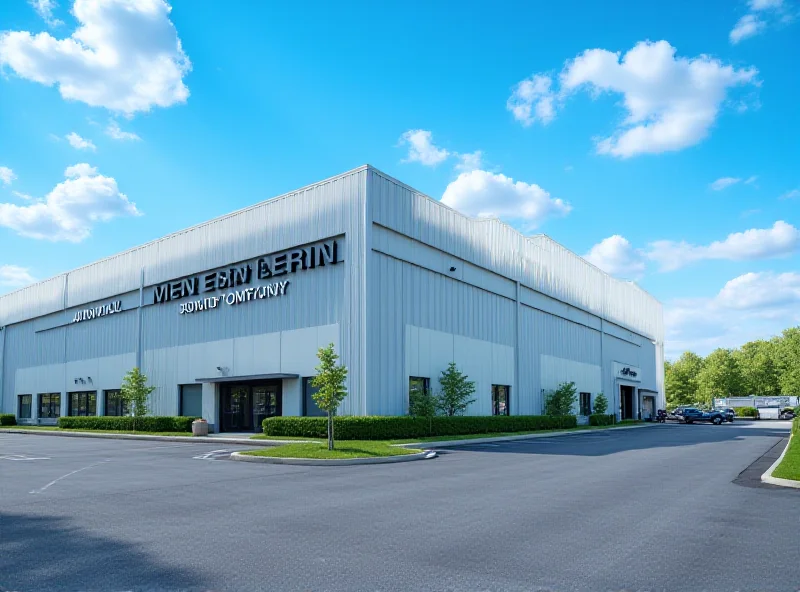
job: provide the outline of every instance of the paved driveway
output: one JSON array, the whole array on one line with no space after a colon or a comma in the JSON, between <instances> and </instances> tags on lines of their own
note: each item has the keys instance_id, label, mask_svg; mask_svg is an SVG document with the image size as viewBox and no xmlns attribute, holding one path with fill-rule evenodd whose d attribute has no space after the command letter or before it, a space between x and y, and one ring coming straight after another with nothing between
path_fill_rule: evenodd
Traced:
<instances>
[{"instance_id":1,"label":"paved driveway","mask_svg":"<svg viewBox=\"0 0 800 592\"><path fill-rule=\"evenodd\" d=\"M721 590L798 591L800 583L800 491L745 487L733 483L739 473L787 436L788 424L762 423L717 426L667 425L445 450L439 459L391 465L316 468L240 463L222 459L233 447L199 444L140 442L0 434L0 590L526 590L633 591Z\"/></svg>"}]
</instances>

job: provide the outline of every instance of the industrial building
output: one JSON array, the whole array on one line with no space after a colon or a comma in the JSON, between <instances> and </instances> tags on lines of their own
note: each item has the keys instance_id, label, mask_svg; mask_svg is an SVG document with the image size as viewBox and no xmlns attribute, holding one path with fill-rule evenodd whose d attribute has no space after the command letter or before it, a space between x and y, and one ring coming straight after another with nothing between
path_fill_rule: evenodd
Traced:
<instances>
[{"instance_id":1,"label":"industrial building","mask_svg":"<svg viewBox=\"0 0 800 592\"><path fill-rule=\"evenodd\" d=\"M565 381L574 381L580 394L575 414L588 415L600 391L609 399L609 411L623 418L646 417L664 406L663 361L663 317L660 303L636 285L610 276L544 235L526 236L496 219L470 218L367 165L110 257L0 297L0 399L3 413L16 413L19 423L52 423L61 415L118 415L128 413L118 395L122 377L138 365L155 388L150 400L151 414L203 416L216 431L257 430L264 416L320 414L311 397L317 349L332 342L348 370L348 392L339 413L358 415L407 414L410 388L436 388L441 371L452 361L477 384L469 414L542 414L546 393Z\"/></svg>"}]
</instances>

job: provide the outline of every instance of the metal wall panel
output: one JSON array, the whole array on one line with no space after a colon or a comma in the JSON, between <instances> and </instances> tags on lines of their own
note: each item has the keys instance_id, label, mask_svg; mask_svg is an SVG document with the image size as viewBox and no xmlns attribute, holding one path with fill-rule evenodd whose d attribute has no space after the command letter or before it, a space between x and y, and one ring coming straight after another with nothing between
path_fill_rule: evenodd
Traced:
<instances>
[{"instance_id":1,"label":"metal wall panel","mask_svg":"<svg viewBox=\"0 0 800 592\"><path fill-rule=\"evenodd\" d=\"M64 308L64 293L65 275L60 275L7 294L0 297L0 326L8 325L48 314Z\"/></svg>"}]
</instances>

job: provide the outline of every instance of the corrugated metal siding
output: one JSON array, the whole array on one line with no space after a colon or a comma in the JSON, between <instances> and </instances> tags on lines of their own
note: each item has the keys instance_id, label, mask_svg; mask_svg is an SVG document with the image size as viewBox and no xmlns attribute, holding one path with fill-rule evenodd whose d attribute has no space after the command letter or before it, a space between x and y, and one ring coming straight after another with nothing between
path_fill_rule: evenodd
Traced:
<instances>
[{"instance_id":1,"label":"corrugated metal siding","mask_svg":"<svg viewBox=\"0 0 800 592\"><path fill-rule=\"evenodd\" d=\"M372 210L375 222L446 252L518 281L528 287L634 330L659 342L663 342L663 323L660 303L635 285L609 276L546 236L525 237L513 228L497 220L472 219L374 170L369 170L369 179Z\"/></svg>"},{"instance_id":2,"label":"corrugated metal siding","mask_svg":"<svg viewBox=\"0 0 800 592\"><path fill-rule=\"evenodd\" d=\"M129 310L119 313L69 325L64 328L45 332L38 334L42 336L52 333L66 331L66 361L69 362L93 358L118 355L128 353L135 353L138 322L136 310Z\"/></svg>"},{"instance_id":3,"label":"corrugated metal siding","mask_svg":"<svg viewBox=\"0 0 800 592\"><path fill-rule=\"evenodd\" d=\"M8 325L29 319L49 314L62 309L64 305L64 291L65 275L61 275L2 296L0 296L0 326Z\"/></svg>"}]
</instances>

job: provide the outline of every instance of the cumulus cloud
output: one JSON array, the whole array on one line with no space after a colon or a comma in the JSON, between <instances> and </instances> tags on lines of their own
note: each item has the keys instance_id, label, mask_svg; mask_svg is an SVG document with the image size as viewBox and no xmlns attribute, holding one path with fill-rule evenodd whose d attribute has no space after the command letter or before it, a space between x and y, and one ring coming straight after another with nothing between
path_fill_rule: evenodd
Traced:
<instances>
[{"instance_id":1,"label":"cumulus cloud","mask_svg":"<svg viewBox=\"0 0 800 592\"><path fill-rule=\"evenodd\" d=\"M726 260L739 261L772 258L790 255L800 247L800 230L783 221L776 221L772 228L762 229L750 229L743 232L730 234L725 240L713 242L707 246L690 244L684 241L656 241L650 244L647 254L648 258L659 263L661 271L673 271L700 260Z\"/></svg>"},{"instance_id":2,"label":"cumulus cloud","mask_svg":"<svg viewBox=\"0 0 800 592\"><path fill-rule=\"evenodd\" d=\"M794 189L785 193L780 196L780 199L791 199L800 198L800 189ZM2 178L1 174L0 178Z\"/></svg>"},{"instance_id":3,"label":"cumulus cloud","mask_svg":"<svg viewBox=\"0 0 800 592\"><path fill-rule=\"evenodd\" d=\"M555 116L555 104L556 96L552 89L552 80L550 76L541 74L536 74L531 77L520 82L514 86L512 94L507 101L507 109L513 114L514 118L522 123L526 127L538 121L545 125L551 122Z\"/></svg>"},{"instance_id":4,"label":"cumulus cloud","mask_svg":"<svg viewBox=\"0 0 800 592\"><path fill-rule=\"evenodd\" d=\"M0 166L0 180L5 186L9 186L16 178L16 176L11 168L4 166Z\"/></svg>"},{"instance_id":5,"label":"cumulus cloud","mask_svg":"<svg viewBox=\"0 0 800 592\"><path fill-rule=\"evenodd\" d=\"M79 150L88 150L95 151L96 147L91 141L83 138L75 132L72 132L65 137L71 146Z\"/></svg>"},{"instance_id":6,"label":"cumulus cloud","mask_svg":"<svg viewBox=\"0 0 800 592\"><path fill-rule=\"evenodd\" d=\"M462 173L448 185L441 200L445 204L469 216L488 217L499 217L521 225L525 228L533 228L549 217L563 216L569 213L571 207L561 199L554 198L546 191L537 185L514 180L502 174L497 174L482 170L475 170Z\"/></svg>"},{"instance_id":7,"label":"cumulus cloud","mask_svg":"<svg viewBox=\"0 0 800 592\"><path fill-rule=\"evenodd\" d=\"M428 166L434 166L444 161L450 156L450 152L434 145L431 131L419 129L406 131L400 138L400 144L408 146L409 152L407 157L403 162L418 162L423 165Z\"/></svg>"},{"instance_id":8,"label":"cumulus cloud","mask_svg":"<svg viewBox=\"0 0 800 592\"><path fill-rule=\"evenodd\" d=\"M584 257L587 260L604 271L612 275L628 279L639 279L646 269L646 262L642 252L634 248L628 240L619 235L613 235L594 245Z\"/></svg>"},{"instance_id":9,"label":"cumulus cloud","mask_svg":"<svg viewBox=\"0 0 800 592\"><path fill-rule=\"evenodd\" d=\"M784 0L750 0L747 4L750 11L738 20L729 34L729 39L732 44L737 44L742 41L762 33L773 23L780 22L784 23L792 20L792 16L787 12Z\"/></svg>"},{"instance_id":10,"label":"cumulus cloud","mask_svg":"<svg viewBox=\"0 0 800 592\"><path fill-rule=\"evenodd\" d=\"M482 151L479 150L471 153L457 154L459 161L455 166L455 170L462 172L469 172L482 168L483 156Z\"/></svg>"},{"instance_id":11,"label":"cumulus cloud","mask_svg":"<svg viewBox=\"0 0 800 592\"><path fill-rule=\"evenodd\" d=\"M727 282L714 297L679 299L666 303L664 311L666 334L665 346L667 357L674 358L687 349L704 355L718 347L736 347L750 340L770 338L786 327L800 323L800 274L795 272L782 273L762 272L744 274Z\"/></svg>"},{"instance_id":12,"label":"cumulus cloud","mask_svg":"<svg viewBox=\"0 0 800 592\"><path fill-rule=\"evenodd\" d=\"M560 101L581 90L588 90L594 98L606 92L620 95L627 115L612 134L597 141L596 152L623 158L649 153L658 153L680 150L697 144L707 137L730 90L737 86L757 84L757 70L753 68L735 68L707 55L700 55L693 58L677 57L675 48L666 41L646 42L638 43L624 54L603 49L589 49L567 62L559 77L560 89L557 94ZM541 100L551 98L550 86L540 81L534 84L535 76L529 81L527 96L532 97L527 103L519 100L517 88L508 103L519 106L517 118L525 125L538 120L535 115L526 115L525 105L538 106ZM552 99L541 108L550 118L539 117L544 123L556 115Z\"/></svg>"},{"instance_id":13,"label":"cumulus cloud","mask_svg":"<svg viewBox=\"0 0 800 592\"><path fill-rule=\"evenodd\" d=\"M15 265L0 265L0 286L4 287L15 288L22 287L34 283L36 280L31 274L29 269Z\"/></svg>"},{"instance_id":14,"label":"cumulus cloud","mask_svg":"<svg viewBox=\"0 0 800 592\"><path fill-rule=\"evenodd\" d=\"M123 141L137 141L141 139L138 135L132 132L123 131L115 120L111 120L105 130L106 135L107 135L113 139Z\"/></svg>"},{"instance_id":15,"label":"cumulus cloud","mask_svg":"<svg viewBox=\"0 0 800 592\"><path fill-rule=\"evenodd\" d=\"M62 97L129 115L150 110L154 107L166 107L187 101L189 90L182 79L190 72L191 64L183 49L175 27L168 17L172 7L163 0L75 0L72 11L79 25L70 37L58 39L47 33L32 34L26 31L9 31L0 35L0 65L6 65L20 77L49 86L57 85Z\"/></svg>"},{"instance_id":16,"label":"cumulus cloud","mask_svg":"<svg viewBox=\"0 0 800 592\"><path fill-rule=\"evenodd\" d=\"M29 0L29 3L49 27L56 27L61 25L64 23L53 16L53 10L57 7L57 3L53 0Z\"/></svg>"},{"instance_id":17,"label":"cumulus cloud","mask_svg":"<svg viewBox=\"0 0 800 592\"><path fill-rule=\"evenodd\" d=\"M115 179L98 174L97 169L84 162L68 167L65 171L66 180L58 184L44 198L23 206L7 203L0 203L0 225L12 229L22 236L53 241L79 242L89 237L94 224L108 221L116 217L141 215L135 204L129 201L126 195L120 192Z\"/></svg>"},{"instance_id":18,"label":"cumulus cloud","mask_svg":"<svg viewBox=\"0 0 800 592\"><path fill-rule=\"evenodd\" d=\"M724 177L718 179L710 184L710 188L715 191L720 191L725 189L740 182L742 178L728 177Z\"/></svg>"}]
</instances>

